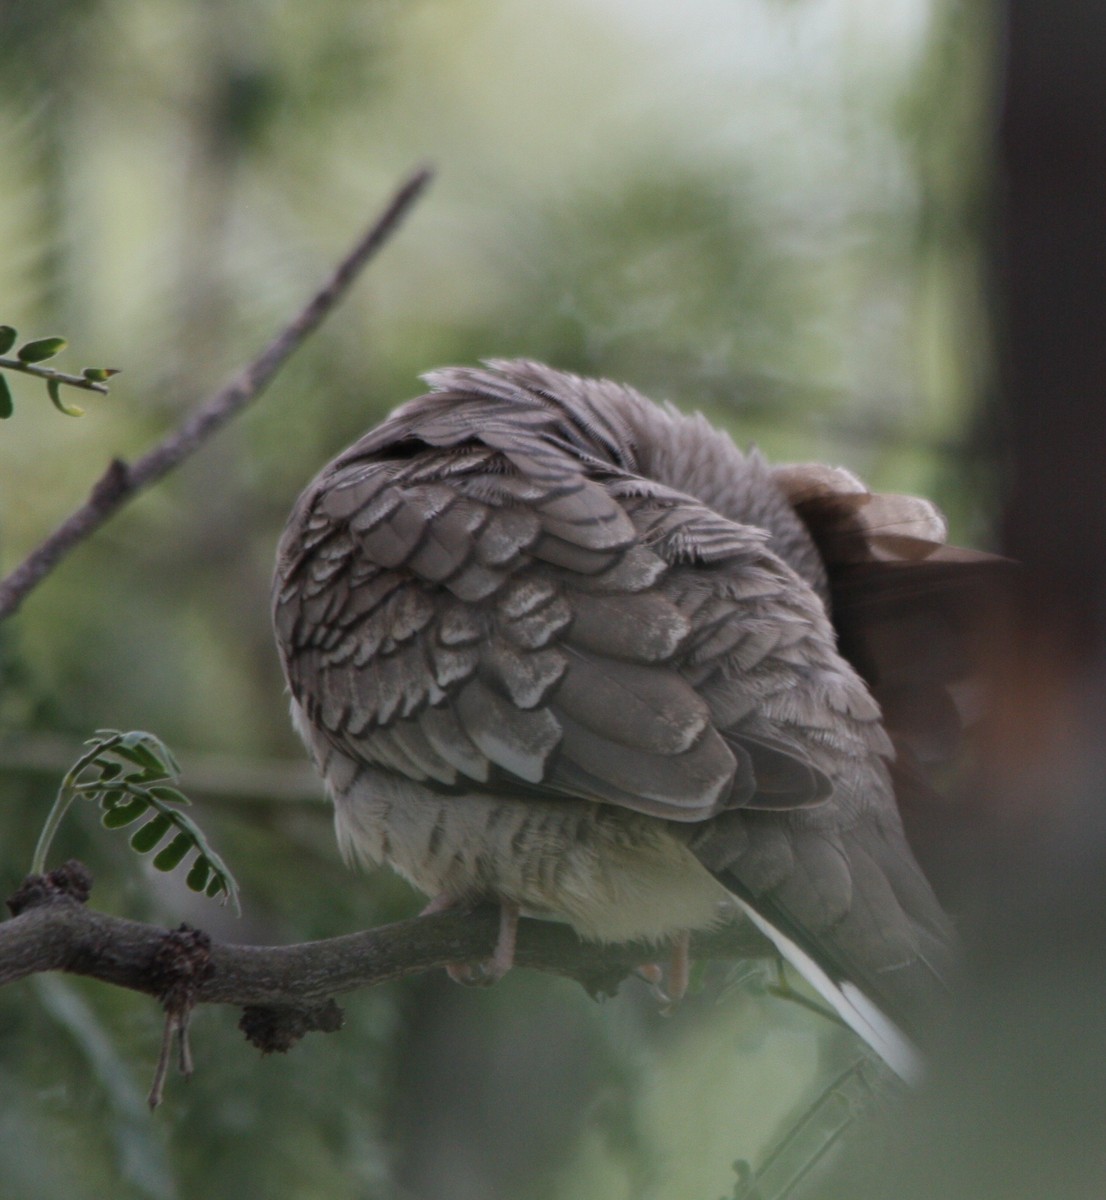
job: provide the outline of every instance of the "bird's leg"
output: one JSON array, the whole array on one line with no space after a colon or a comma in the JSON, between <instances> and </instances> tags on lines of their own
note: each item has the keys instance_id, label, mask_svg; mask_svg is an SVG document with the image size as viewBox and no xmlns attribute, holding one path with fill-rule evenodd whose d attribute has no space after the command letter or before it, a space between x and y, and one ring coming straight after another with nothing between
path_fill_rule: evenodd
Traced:
<instances>
[{"instance_id":1,"label":"bird's leg","mask_svg":"<svg viewBox=\"0 0 1106 1200\"><path fill-rule=\"evenodd\" d=\"M519 905L504 900L500 901L500 918L497 942L492 957L481 965L488 982L495 982L502 978L514 965L518 923L520 912Z\"/></svg>"},{"instance_id":2,"label":"bird's leg","mask_svg":"<svg viewBox=\"0 0 1106 1200\"><path fill-rule=\"evenodd\" d=\"M636 969L636 973L650 984L654 995L667 1012L687 994L690 972L690 933L686 931L676 935L672 942L667 974L659 963L644 963Z\"/></svg>"},{"instance_id":3,"label":"bird's leg","mask_svg":"<svg viewBox=\"0 0 1106 1200\"><path fill-rule=\"evenodd\" d=\"M501 899L499 929L496 945L491 957L479 963L451 963L446 965L446 971L452 980L459 983L484 986L497 982L513 967L520 909L518 905ZM419 915L428 915L456 908L463 903L459 899L446 893L441 893L430 901Z\"/></svg>"},{"instance_id":4,"label":"bird's leg","mask_svg":"<svg viewBox=\"0 0 1106 1200\"><path fill-rule=\"evenodd\" d=\"M670 1003L674 1004L682 1000L687 993L690 976L690 931L684 931L676 936L672 944L667 982L667 990Z\"/></svg>"}]
</instances>

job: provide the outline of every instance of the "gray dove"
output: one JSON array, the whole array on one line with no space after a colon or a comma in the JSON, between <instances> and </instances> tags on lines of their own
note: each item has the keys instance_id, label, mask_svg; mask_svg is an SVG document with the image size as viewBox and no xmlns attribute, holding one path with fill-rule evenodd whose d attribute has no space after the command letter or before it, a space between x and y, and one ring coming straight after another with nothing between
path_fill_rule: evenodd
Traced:
<instances>
[{"instance_id":1,"label":"gray dove","mask_svg":"<svg viewBox=\"0 0 1106 1200\"><path fill-rule=\"evenodd\" d=\"M816 465L773 467L710 425L609 381L585 379L529 361L492 361L484 369L448 368L426 375L431 391L402 406L323 469L298 500L280 544L273 598L275 628L295 721L335 803L337 838L346 857L394 867L439 908L491 899L501 906L500 942L486 970L494 978L510 967L519 912L567 921L582 938L608 943L640 938L674 947L672 989L682 988L688 935L742 912L900 1076L917 1074L911 1031L945 998L955 953L953 929L908 844L895 794L925 787L920 764L959 734L953 670L933 648L925 598L945 593L981 557L946 545L943 518L926 500L872 494L848 471Z\"/></svg>"}]
</instances>

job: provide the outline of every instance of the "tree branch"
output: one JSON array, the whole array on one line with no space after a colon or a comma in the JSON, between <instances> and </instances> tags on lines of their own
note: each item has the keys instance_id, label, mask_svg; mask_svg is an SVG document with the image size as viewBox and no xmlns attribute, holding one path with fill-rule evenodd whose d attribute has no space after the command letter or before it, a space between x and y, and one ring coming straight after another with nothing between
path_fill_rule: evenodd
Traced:
<instances>
[{"instance_id":1,"label":"tree branch","mask_svg":"<svg viewBox=\"0 0 1106 1200\"><path fill-rule=\"evenodd\" d=\"M287 359L342 298L364 266L388 240L432 178L430 170L423 168L410 175L375 221L300 313L252 360L158 444L131 465L116 458L93 487L88 501L62 522L22 563L0 582L0 621L16 611L22 601L71 549L93 533L140 491L161 479L206 442L217 431L261 393Z\"/></svg>"},{"instance_id":2,"label":"tree branch","mask_svg":"<svg viewBox=\"0 0 1106 1200\"><path fill-rule=\"evenodd\" d=\"M281 946L249 946L204 939L205 969L195 970L194 936L185 955L190 981L189 1004L228 1004L250 1008L317 1011L331 996L392 981L453 963L479 961L492 955L498 931L498 911L488 905L468 912L442 912L328 940ZM106 914L85 907L91 879L80 864L70 863L46 876L31 876L8 903L17 915L0 925L0 986L46 971L64 971L155 996L161 1000L180 982L174 978L174 950L183 933ZM611 994L634 967L657 960L659 948L643 943L600 945L581 941L566 925L524 919L520 924L515 963L575 979L594 994ZM750 926L743 922L696 936L691 951L698 958L740 959L764 956L771 948Z\"/></svg>"}]
</instances>

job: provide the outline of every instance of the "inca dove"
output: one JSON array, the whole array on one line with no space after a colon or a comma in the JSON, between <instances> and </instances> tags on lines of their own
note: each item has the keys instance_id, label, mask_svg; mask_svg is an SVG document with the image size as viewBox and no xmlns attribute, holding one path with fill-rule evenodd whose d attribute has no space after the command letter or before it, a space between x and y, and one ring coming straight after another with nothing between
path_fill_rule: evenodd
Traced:
<instances>
[{"instance_id":1,"label":"inca dove","mask_svg":"<svg viewBox=\"0 0 1106 1200\"><path fill-rule=\"evenodd\" d=\"M817 466L771 468L705 422L655 405L629 388L519 361L428 375L433 391L406 404L326 467L300 498L281 542L274 592L275 626L297 725L335 800L338 838L346 855L392 866L440 905L492 897L506 913L498 969L508 965L517 911L565 918L585 939L684 939L736 907L743 910L897 1071L910 1073L913 1049L898 1033L943 992L951 945L950 925L906 843L890 772L910 773L910 743L956 727L945 686L951 671L934 660L923 630L911 645L888 646L880 616L902 609L909 627L919 593L968 565L968 553L944 547L944 521L927 501L871 494L848 472Z\"/></svg>"}]
</instances>

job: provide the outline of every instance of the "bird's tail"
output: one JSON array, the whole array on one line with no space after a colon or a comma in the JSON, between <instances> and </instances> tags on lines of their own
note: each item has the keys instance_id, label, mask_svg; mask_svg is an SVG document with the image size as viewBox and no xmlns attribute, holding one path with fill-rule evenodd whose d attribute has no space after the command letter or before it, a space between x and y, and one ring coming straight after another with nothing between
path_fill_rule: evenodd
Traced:
<instances>
[{"instance_id":1,"label":"bird's tail","mask_svg":"<svg viewBox=\"0 0 1106 1200\"><path fill-rule=\"evenodd\" d=\"M837 979L795 940L740 896L734 896L740 907L751 922L774 946L782 958L792 966L835 1012L845 1024L857 1034L899 1078L909 1085L918 1084L922 1076L922 1058L918 1049L906 1033L854 984L847 980Z\"/></svg>"}]
</instances>

